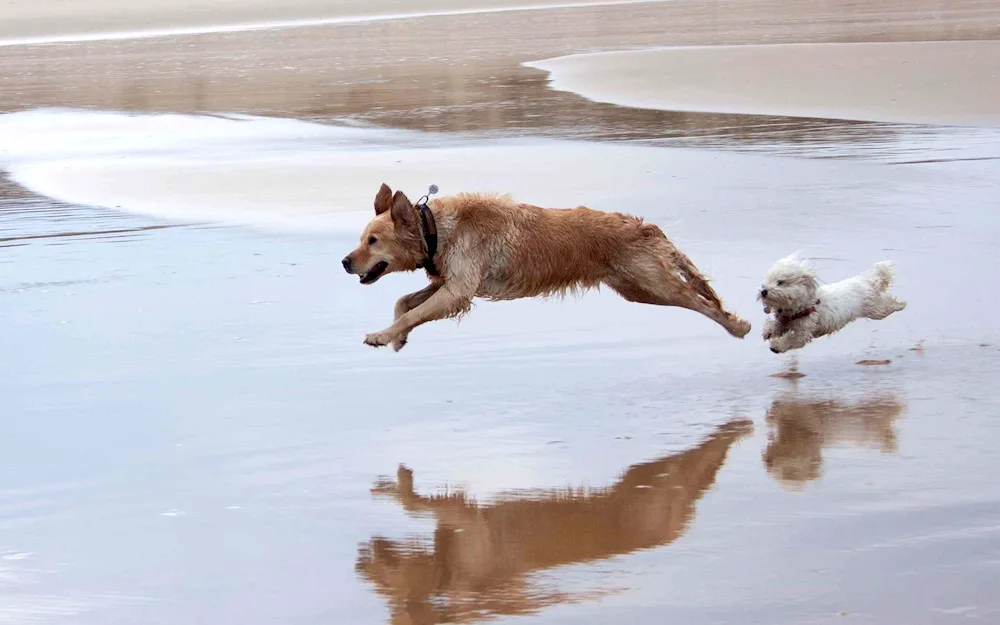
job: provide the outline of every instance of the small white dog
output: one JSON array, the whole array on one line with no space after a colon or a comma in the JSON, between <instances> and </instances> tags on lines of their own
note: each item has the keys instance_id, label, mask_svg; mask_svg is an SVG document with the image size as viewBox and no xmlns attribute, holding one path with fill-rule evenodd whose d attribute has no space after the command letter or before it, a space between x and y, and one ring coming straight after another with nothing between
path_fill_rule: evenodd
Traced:
<instances>
[{"instance_id":1,"label":"small white dog","mask_svg":"<svg viewBox=\"0 0 1000 625\"><path fill-rule=\"evenodd\" d=\"M808 262L795 253L776 262L768 271L757 298L764 306L765 314L775 313L767 318L763 332L764 341L769 340L771 352L778 353L801 348L816 338L837 332L851 322L859 318L879 320L905 308L906 303L897 299L888 291L894 276L891 261L877 262L873 268L860 275L827 285L819 285L814 272Z\"/></svg>"}]
</instances>

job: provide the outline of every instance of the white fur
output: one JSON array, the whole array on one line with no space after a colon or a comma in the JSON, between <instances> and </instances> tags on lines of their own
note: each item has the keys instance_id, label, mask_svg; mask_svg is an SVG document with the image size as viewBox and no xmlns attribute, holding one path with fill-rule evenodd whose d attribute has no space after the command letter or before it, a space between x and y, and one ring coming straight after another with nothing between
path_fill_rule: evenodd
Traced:
<instances>
[{"instance_id":1,"label":"white fur","mask_svg":"<svg viewBox=\"0 0 1000 625\"><path fill-rule=\"evenodd\" d=\"M858 318L879 320L905 308L907 303L895 298L889 291L894 275L891 262L885 261L877 263L865 273L832 284L820 285L810 264L795 253L776 262L768 271L756 298L764 304L764 313L770 313L765 323L763 338L770 341L771 352L779 353L801 348L816 338L834 333ZM788 319L810 308L814 306L816 311L796 319Z\"/></svg>"}]
</instances>

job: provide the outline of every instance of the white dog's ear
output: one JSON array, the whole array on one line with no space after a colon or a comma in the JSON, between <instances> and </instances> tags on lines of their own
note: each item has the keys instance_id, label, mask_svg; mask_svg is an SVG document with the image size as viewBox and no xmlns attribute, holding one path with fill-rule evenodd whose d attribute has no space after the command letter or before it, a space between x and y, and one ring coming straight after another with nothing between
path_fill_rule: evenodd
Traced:
<instances>
[{"instance_id":1,"label":"white dog's ear","mask_svg":"<svg viewBox=\"0 0 1000 625\"><path fill-rule=\"evenodd\" d=\"M392 199L391 217L397 229L402 230L416 230L416 216L415 211L410 201L402 191L397 190Z\"/></svg>"},{"instance_id":2,"label":"white dog's ear","mask_svg":"<svg viewBox=\"0 0 1000 625\"><path fill-rule=\"evenodd\" d=\"M383 183L380 188L374 200L374 207L376 216L380 215L389 210L392 205L393 195L390 187Z\"/></svg>"}]
</instances>

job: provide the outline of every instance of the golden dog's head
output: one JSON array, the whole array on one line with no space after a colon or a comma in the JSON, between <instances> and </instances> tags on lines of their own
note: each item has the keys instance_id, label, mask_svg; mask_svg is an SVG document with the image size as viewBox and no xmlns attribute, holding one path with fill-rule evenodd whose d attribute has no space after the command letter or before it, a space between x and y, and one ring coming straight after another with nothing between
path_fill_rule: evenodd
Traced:
<instances>
[{"instance_id":1,"label":"golden dog's head","mask_svg":"<svg viewBox=\"0 0 1000 625\"><path fill-rule=\"evenodd\" d=\"M423 249L416 211L410 201L402 191L393 192L386 184L382 184L376 196L374 203L376 217L368 224L362 234L359 245L341 261L347 273L359 275L361 284L371 284L387 273L416 270L423 258Z\"/></svg>"}]
</instances>

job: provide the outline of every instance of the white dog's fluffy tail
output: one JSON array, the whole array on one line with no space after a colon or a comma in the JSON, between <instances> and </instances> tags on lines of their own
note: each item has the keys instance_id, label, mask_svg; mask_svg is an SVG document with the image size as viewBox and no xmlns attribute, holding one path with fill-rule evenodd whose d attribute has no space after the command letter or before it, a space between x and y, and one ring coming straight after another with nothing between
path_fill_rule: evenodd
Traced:
<instances>
[{"instance_id":1,"label":"white dog's fluffy tail","mask_svg":"<svg viewBox=\"0 0 1000 625\"><path fill-rule=\"evenodd\" d=\"M898 299L888 291L894 279L894 269L891 261L883 261L875 264L872 269L868 270L865 274L872 287L873 296L866 304L865 316L870 319L879 320L906 308L906 302Z\"/></svg>"},{"instance_id":2,"label":"white dog's fluffy tail","mask_svg":"<svg viewBox=\"0 0 1000 625\"><path fill-rule=\"evenodd\" d=\"M887 291L892 284L894 279L894 274L893 263L889 261L876 262L873 268L866 272L867 276L871 283L875 292L882 292Z\"/></svg>"}]
</instances>

